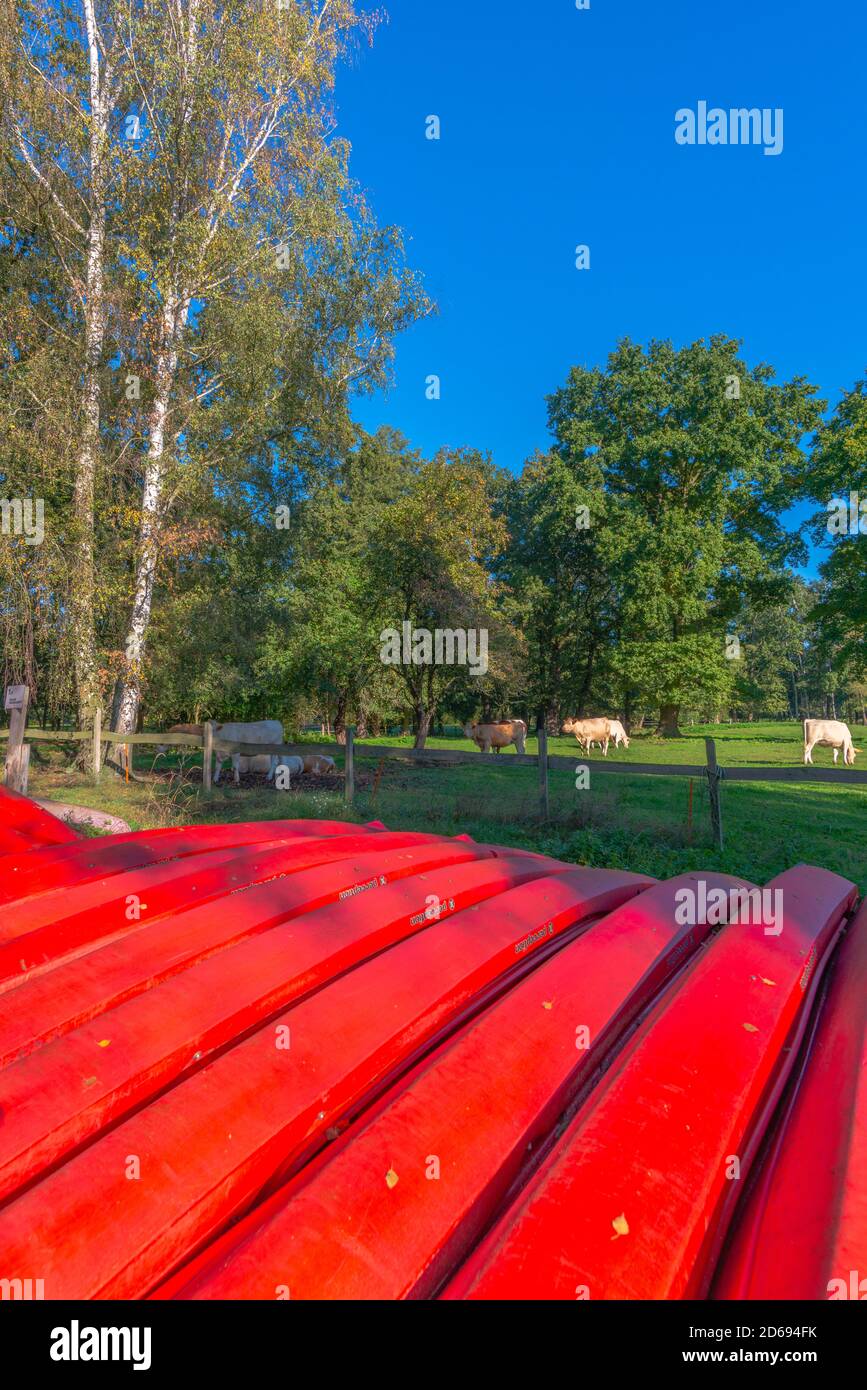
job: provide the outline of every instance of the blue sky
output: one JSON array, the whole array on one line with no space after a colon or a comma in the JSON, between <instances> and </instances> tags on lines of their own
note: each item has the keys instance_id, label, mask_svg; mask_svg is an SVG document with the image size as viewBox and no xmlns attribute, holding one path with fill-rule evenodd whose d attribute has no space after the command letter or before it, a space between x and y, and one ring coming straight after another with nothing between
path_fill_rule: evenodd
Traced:
<instances>
[{"instance_id":1,"label":"blue sky","mask_svg":"<svg viewBox=\"0 0 867 1390\"><path fill-rule=\"evenodd\" d=\"M571 364L600 364L619 337L670 337L678 344L718 331L742 338L747 361L771 361L781 377L804 373L832 403L867 370L865 265L867 192L865 81L867 11L862 0L727 0L595 0L581 12L572 0L385 0L390 18L337 83L339 129L353 144L352 167L379 219L405 228L409 261L422 271L440 314L400 338L391 392L358 403L356 416L369 428L392 423L426 453L446 444L490 449L497 463L516 470L534 449L548 446L545 396L563 382ZM753 146L683 147L674 140L675 112L704 100L711 106L784 109L784 148L776 158ZM425 379L434 372L442 379L442 400L426 401ZM443 124L439 142L425 139L425 119L435 113ZM591 270L575 270L575 246L590 245Z\"/></svg>"}]
</instances>

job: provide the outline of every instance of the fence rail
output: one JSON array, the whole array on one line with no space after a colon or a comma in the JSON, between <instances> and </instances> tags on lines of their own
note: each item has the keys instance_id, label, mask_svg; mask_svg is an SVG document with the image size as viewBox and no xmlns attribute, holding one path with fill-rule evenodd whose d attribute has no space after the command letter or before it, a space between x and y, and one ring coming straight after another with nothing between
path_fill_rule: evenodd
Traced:
<instances>
[{"instance_id":1,"label":"fence rail","mask_svg":"<svg viewBox=\"0 0 867 1390\"><path fill-rule=\"evenodd\" d=\"M345 798L350 804L354 797L356 763L360 759L407 761L419 765L478 765L479 760L490 756L477 751L414 748L359 743L349 728L345 745L298 742L283 744L235 743L215 737L213 725L205 725L203 735L162 733L125 734L102 731L98 716L91 731L26 729L27 741L93 742L95 775L98 779L102 763L102 744L116 745L128 750L132 747L192 747L208 754L203 759L203 787L211 790L211 751L229 755L286 757L305 754L344 755ZM592 766L593 774L698 778L707 780L714 839L721 849L723 842L720 784L724 782L765 782L867 785L867 770L850 767L776 766L722 767L717 763L715 741L706 737L706 764L672 764L611 761L597 757L590 761L578 748L572 756L548 753L546 732L540 731L538 754L507 754L508 765L538 767L540 819L547 820L549 813L549 770L575 771L576 766ZM0 730L0 740L9 739L10 731Z\"/></svg>"},{"instance_id":2,"label":"fence rail","mask_svg":"<svg viewBox=\"0 0 867 1390\"><path fill-rule=\"evenodd\" d=\"M726 781L772 781L867 784L867 769L836 767L757 765L746 767L718 767L720 777ZM471 764L486 756L480 752L431 748L419 750L402 746L367 744L354 739L355 759L383 757L420 763ZM233 743L215 738L212 746L227 754L282 756L305 754L344 755L347 745L337 744L295 742L288 744L247 744ZM708 771L706 764L643 763L609 760L595 756L592 760L593 771L607 774L633 773L643 775L701 777ZM129 734L102 732L100 742L123 745L203 748L204 737L153 733ZM94 738L92 732L26 728L27 741L88 742ZM576 761L588 762L577 747L574 755L547 754L547 763L553 769L574 770ZM537 754L506 753L510 764L538 767ZM8 739L9 730L0 730L0 741Z\"/></svg>"}]
</instances>

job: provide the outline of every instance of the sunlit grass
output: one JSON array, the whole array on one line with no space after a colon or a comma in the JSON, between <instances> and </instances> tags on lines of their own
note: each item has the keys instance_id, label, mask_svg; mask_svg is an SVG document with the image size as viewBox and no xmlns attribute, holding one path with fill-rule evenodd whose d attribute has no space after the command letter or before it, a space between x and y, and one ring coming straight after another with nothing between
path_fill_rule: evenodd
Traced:
<instances>
[{"instance_id":1,"label":"sunlit grass","mask_svg":"<svg viewBox=\"0 0 867 1390\"><path fill-rule=\"evenodd\" d=\"M344 804L342 778L335 778L335 790L278 792L263 785L252 789L219 786L206 798L198 781L125 782L105 771L99 785L61 767L59 749L44 764L45 744L31 773L32 793L104 810L123 818L135 829L171 824L288 818L380 819L390 826L445 834L468 833L478 840L537 849L568 861L648 872L663 877L693 868L720 869L761 883L793 864L806 861L837 871L867 891L867 787L829 784L722 783L725 847L721 853L711 844L704 778L594 775L590 759L590 789L577 791L573 772L552 768L550 775L550 823L540 825L536 768L510 765L508 752L457 766L420 766L384 761L375 795L373 783L382 761L359 752L357 797L351 809ZM802 733L796 724L691 726L682 740L670 741L639 735L628 750L608 751L617 762L704 763L704 733L716 738L719 762L724 766L797 766L802 760ZM574 739L550 739L549 750L578 759ZM430 740L429 747L470 749L466 739ZM145 773L153 758L139 754L136 766ZM817 764L830 762L830 749L815 754ZM526 751L537 751L534 737ZM692 780L692 815L688 809Z\"/></svg>"}]
</instances>

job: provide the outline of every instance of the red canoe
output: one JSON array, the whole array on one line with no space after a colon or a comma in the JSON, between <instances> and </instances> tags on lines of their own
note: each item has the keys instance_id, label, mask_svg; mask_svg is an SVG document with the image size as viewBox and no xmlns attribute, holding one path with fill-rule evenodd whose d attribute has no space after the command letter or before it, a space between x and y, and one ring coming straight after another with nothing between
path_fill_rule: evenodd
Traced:
<instances>
[{"instance_id":1,"label":"red canoe","mask_svg":"<svg viewBox=\"0 0 867 1390\"><path fill-rule=\"evenodd\" d=\"M829 989L803 1050L794 1082L751 1193L739 1213L733 1238L715 1282L713 1296L721 1298L801 1299L867 1299L867 1268L864 1237L867 1223L867 907L862 906L833 967Z\"/></svg>"}]
</instances>

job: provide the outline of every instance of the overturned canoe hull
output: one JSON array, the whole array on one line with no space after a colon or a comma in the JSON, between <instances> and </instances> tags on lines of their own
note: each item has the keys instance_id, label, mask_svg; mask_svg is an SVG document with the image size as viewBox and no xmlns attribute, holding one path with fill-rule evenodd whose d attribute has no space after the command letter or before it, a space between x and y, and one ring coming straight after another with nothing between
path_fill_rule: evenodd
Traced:
<instances>
[{"instance_id":1,"label":"overturned canoe hull","mask_svg":"<svg viewBox=\"0 0 867 1390\"><path fill-rule=\"evenodd\" d=\"M865 1149L863 972L867 962L867 920L852 884L820 869L791 869L764 890L779 906L771 922L737 920L762 895L754 886L720 875L687 874L666 883L457 839L337 822L285 822L149 832L86 841L44 823L23 798L2 798L0 813L0 1251L11 1278L39 1271L47 1298L273 1299L825 1297L836 1268L867 1269L867 1216L855 1174ZM787 1234L798 1172L811 1174L808 1221Z\"/></svg>"}]
</instances>

